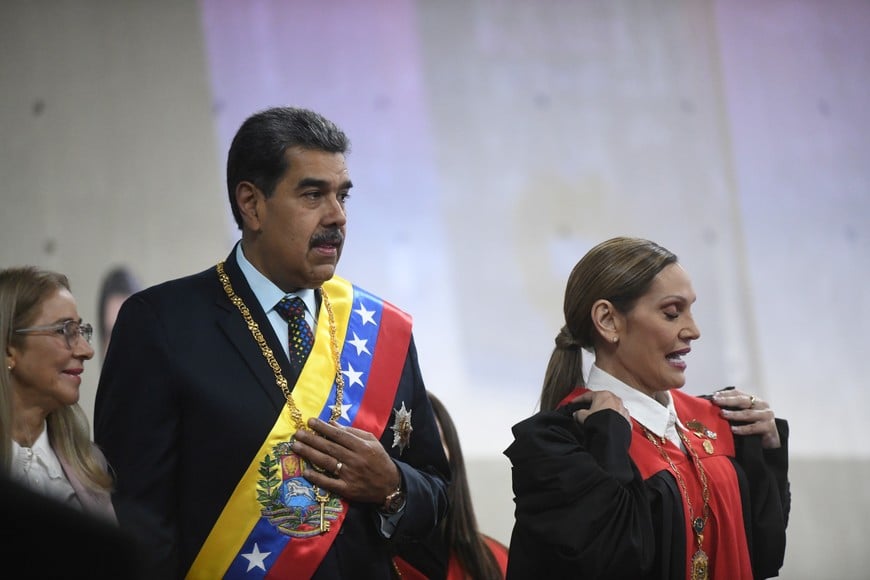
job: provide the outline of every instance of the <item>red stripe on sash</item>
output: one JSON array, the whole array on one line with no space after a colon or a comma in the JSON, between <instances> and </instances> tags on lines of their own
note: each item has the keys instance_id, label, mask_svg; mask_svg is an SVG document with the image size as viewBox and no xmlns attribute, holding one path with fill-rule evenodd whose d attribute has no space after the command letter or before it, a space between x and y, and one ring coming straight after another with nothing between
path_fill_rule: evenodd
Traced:
<instances>
[{"instance_id":1,"label":"red stripe on sash","mask_svg":"<svg viewBox=\"0 0 870 580\"><path fill-rule=\"evenodd\" d=\"M354 427L368 431L380 439L389 422L398 386L407 356L411 335L411 317L385 301L383 308L376 349L372 363L366 389L361 407L354 421Z\"/></svg>"},{"instance_id":2,"label":"red stripe on sash","mask_svg":"<svg viewBox=\"0 0 870 580\"><path fill-rule=\"evenodd\" d=\"M338 533L348 508L347 503L342 499L343 508L342 512L334 522L331 530L326 534L309 539L291 539L264 577L267 579L300 578L311 578L320 565Z\"/></svg>"}]
</instances>

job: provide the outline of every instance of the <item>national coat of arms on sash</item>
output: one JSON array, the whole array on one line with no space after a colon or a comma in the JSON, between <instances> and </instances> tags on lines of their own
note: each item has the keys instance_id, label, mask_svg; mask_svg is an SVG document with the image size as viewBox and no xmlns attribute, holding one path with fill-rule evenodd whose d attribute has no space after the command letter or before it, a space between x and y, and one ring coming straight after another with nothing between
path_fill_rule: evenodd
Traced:
<instances>
[{"instance_id":1,"label":"national coat of arms on sash","mask_svg":"<svg viewBox=\"0 0 870 580\"><path fill-rule=\"evenodd\" d=\"M257 491L258 500L262 507L262 514L279 532L293 537L302 538L316 535L328 530L330 522L335 521L342 512L343 507L339 498L333 494L324 493L303 477L302 473L308 463L292 452L292 445L288 442L282 442L273 447L272 455L267 454L260 463Z\"/></svg>"}]
</instances>

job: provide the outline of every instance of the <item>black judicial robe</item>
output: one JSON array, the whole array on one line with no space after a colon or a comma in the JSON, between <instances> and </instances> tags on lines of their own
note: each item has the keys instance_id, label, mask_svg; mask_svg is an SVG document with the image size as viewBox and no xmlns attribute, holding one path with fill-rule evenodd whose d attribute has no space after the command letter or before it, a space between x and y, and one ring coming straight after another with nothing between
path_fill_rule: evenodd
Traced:
<instances>
[{"instance_id":1,"label":"black judicial robe","mask_svg":"<svg viewBox=\"0 0 870 580\"><path fill-rule=\"evenodd\" d=\"M686 517L679 485L668 470L659 471L645 479L629 454L634 431L616 411L606 410L591 415L582 426L571 417L581 404L570 404L553 411L541 412L513 426L515 440L505 452L513 465L512 475L515 500L515 523L511 540L507 578L561 578L655 580L686 578L687 546ZM739 488L740 505L728 506L720 516L742 518L754 579L776 576L784 558L785 530L791 504L787 476L787 422L777 419L782 446L779 450L762 450L760 436L734 437L734 455L731 459ZM694 554L695 544L689 537L688 548ZM675 397L696 398L674 391Z\"/></svg>"}]
</instances>

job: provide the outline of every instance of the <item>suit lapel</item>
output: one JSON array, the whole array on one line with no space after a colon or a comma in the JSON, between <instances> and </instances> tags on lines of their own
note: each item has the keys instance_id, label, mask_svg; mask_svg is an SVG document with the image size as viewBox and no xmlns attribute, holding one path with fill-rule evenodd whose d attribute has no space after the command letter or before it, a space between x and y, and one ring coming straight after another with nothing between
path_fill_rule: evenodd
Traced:
<instances>
[{"instance_id":1,"label":"suit lapel","mask_svg":"<svg viewBox=\"0 0 870 580\"><path fill-rule=\"evenodd\" d=\"M220 290L220 295L217 300L217 305L222 310L217 322L256 378L259 385L266 392L278 412L285 405L286 399L276 381L275 375L249 329L237 307L230 301L214 274ZM250 288L238 265L234 248L226 260L224 267L234 291L243 301L257 325L273 355L281 368L291 390L295 384L299 374L293 369L268 320L265 313Z\"/></svg>"}]
</instances>

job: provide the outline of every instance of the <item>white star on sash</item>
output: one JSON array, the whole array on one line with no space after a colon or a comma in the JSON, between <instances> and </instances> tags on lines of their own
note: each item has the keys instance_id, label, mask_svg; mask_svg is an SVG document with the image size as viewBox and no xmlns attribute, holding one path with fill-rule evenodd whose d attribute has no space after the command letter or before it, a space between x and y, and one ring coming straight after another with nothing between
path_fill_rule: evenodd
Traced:
<instances>
[{"instance_id":1,"label":"white star on sash","mask_svg":"<svg viewBox=\"0 0 870 580\"><path fill-rule=\"evenodd\" d=\"M264 561L272 552L260 552L256 542L252 552L245 554L241 554L241 556L247 559L249 563L246 572L251 570L256 567L266 571Z\"/></svg>"},{"instance_id":2,"label":"white star on sash","mask_svg":"<svg viewBox=\"0 0 870 580\"><path fill-rule=\"evenodd\" d=\"M348 361L347 365L349 370L342 370L341 373L347 377L349 381L349 385L347 386L352 386L358 383L360 386L364 386L360 379L363 373L360 371L356 371Z\"/></svg>"},{"instance_id":3,"label":"white star on sash","mask_svg":"<svg viewBox=\"0 0 870 580\"><path fill-rule=\"evenodd\" d=\"M350 423L350 419L348 411L352 408L353 404L342 404L342 407L341 418L345 419L348 423Z\"/></svg>"},{"instance_id":4,"label":"white star on sash","mask_svg":"<svg viewBox=\"0 0 870 580\"><path fill-rule=\"evenodd\" d=\"M358 356L364 352L369 355L371 355L370 351L367 348L368 339L360 339L357 334L353 331L353 340L348 340L347 342L355 347L357 351Z\"/></svg>"},{"instance_id":5,"label":"white star on sash","mask_svg":"<svg viewBox=\"0 0 870 580\"><path fill-rule=\"evenodd\" d=\"M359 314L362 320L362 325L365 326L365 324L370 323L375 324L373 316L375 313L375 311L370 311L366 309L364 304L360 303L360 308L353 311L358 314Z\"/></svg>"}]
</instances>

